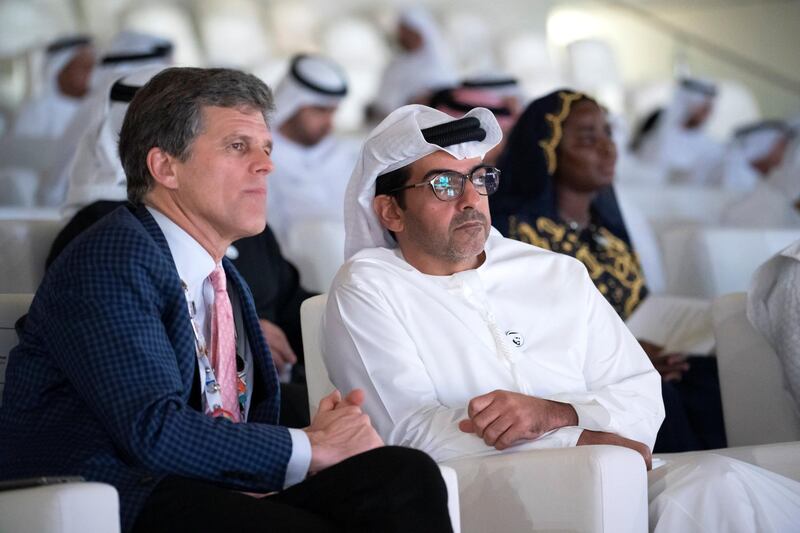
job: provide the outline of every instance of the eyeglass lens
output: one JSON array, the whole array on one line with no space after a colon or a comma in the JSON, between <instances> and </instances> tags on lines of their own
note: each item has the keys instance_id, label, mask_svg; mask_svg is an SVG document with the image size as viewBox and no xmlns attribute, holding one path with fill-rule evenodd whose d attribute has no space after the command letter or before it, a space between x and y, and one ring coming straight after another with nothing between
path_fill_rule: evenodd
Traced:
<instances>
[{"instance_id":1,"label":"eyeglass lens","mask_svg":"<svg viewBox=\"0 0 800 533\"><path fill-rule=\"evenodd\" d=\"M448 172L444 172L434 177L430 182L437 197L443 200L455 200L463 194L466 180L469 179L472 183L476 190L481 195L491 195L497 190L499 183L499 170L487 167L479 167L473 171L471 175L467 176L454 171Z\"/></svg>"}]
</instances>

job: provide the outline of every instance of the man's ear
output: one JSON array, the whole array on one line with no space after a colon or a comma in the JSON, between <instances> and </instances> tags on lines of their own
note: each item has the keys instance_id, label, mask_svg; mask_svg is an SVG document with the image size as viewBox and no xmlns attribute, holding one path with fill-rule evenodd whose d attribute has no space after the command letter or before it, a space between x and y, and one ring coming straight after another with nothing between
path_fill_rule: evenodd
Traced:
<instances>
[{"instance_id":1,"label":"man's ear","mask_svg":"<svg viewBox=\"0 0 800 533\"><path fill-rule=\"evenodd\" d=\"M168 189L178 189L178 182L174 167L175 158L156 146L149 150L146 160L148 169L156 182Z\"/></svg>"},{"instance_id":2,"label":"man's ear","mask_svg":"<svg viewBox=\"0 0 800 533\"><path fill-rule=\"evenodd\" d=\"M402 232L404 228L404 213L397 203L396 199L392 196L388 195L378 195L373 200L373 208L379 221L386 229L395 233Z\"/></svg>"}]
</instances>

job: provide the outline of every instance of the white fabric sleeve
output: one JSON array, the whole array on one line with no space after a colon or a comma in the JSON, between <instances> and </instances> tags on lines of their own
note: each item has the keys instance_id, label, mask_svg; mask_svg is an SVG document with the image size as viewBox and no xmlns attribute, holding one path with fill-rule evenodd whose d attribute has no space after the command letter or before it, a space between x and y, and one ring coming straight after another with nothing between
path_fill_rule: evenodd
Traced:
<instances>
[{"instance_id":1,"label":"white fabric sleeve","mask_svg":"<svg viewBox=\"0 0 800 533\"><path fill-rule=\"evenodd\" d=\"M406 446L422 450L438 461L467 456L501 453L473 434L461 432L458 422L467 418L467 406L447 407L439 400L436 389L418 353L418 348L380 292L360 288L354 283L336 286L329 296L323 324L323 353L329 374L334 384L344 392L357 388L363 389L366 397L363 407L378 432L387 444ZM567 447L575 445L582 430L576 427L565 427L551 432L536 440L511 447L502 453L525 449Z\"/></svg>"},{"instance_id":2,"label":"white fabric sleeve","mask_svg":"<svg viewBox=\"0 0 800 533\"><path fill-rule=\"evenodd\" d=\"M547 398L572 404L578 415L580 428L609 432L644 443L653 449L657 433L665 415L661 391L661 379L643 349L614 310L585 274L584 283L592 285L586 289L588 315L586 357L584 367L584 377L589 391L557 394Z\"/></svg>"},{"instance_id":3,"label":"white fabric sleeve","mask_svg":"<svg viewBox=\"0 0 800 533\"><path fill-rule=\"evenodd\" d=\"M304 430L292 428L287 428L291 437L292 445L292 452L287 467L284 484L284 489L303 481L307 475L311 460L311 447L309 439Z\"/></svg>"},{"instance_id":4,"label":"white fabric sleeve","mask_svg":"<svg viewBox=\"0 0 800 533\"><path fill-rule=\"evenodd\" d=\"M800 326L800 272L800 262L794 259L780 257L773 260L774 264L763 275L760 271L754 278L754 286L748 294L748 317L757 330L762 334L775 351L783 367L785 381L798 409L800 409Z\"/></svg>"}]
</instances>

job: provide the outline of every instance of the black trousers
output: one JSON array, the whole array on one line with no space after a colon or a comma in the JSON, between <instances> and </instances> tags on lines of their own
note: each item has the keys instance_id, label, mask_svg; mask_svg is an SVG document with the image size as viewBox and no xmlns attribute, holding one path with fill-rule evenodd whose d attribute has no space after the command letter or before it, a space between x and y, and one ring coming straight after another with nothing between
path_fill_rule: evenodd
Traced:
<instances>
[{"instance_id":1,"label":"black trousers","mask_svg":"<svg viewBox=\"0 0 800 533\"><path fill-rule=\"evenodd\" d=\"M691 367L679 382L662 382L662 393L666 414L665 419L658 433L654 449L654 453L666 453L723 448L727 446L722 409L716 356L692 356L687 359Z\"/></svg>"},{"instance_id":2,"label":"black trousers","mask_svg":"<svg viewBox=\"0 0 800 533\"><path fill-rule=\"evenodd\" d=\"M175 476L168 476L159 483L147 501L135 524L134 533L220 532L406 532L452 532L447 506L446 488L438 467L429 456L416 450L399 447L383 447L350 458L272 496L256 498L209 483Z\"/></svg>"}]
</instances>

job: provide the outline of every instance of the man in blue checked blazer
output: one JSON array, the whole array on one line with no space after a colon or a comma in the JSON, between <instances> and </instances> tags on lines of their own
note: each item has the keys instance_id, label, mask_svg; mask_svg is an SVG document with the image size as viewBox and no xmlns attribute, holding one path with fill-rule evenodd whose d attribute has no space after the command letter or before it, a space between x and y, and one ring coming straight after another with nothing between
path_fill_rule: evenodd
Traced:
<instances>
[{"instance_id":1,"label":"man in blue checked blazer","mask_svg":"<svg viewBox=\"0 0 800 533\"><path fill-rule=\"evenodd\" d=\"M0 479L73 474L114 485L120 494L122 531L451 531L444 485L435 463L419 451L384 446L360 407L364 394L356 389L343 398L337 391L324 399L310 426L301 430L278 426L279 391L275 368L260 329L250 291L224 254L231 241L261 232L266 224L266 175L272 170L271 139L266 118L273 105L270 90L254 76L227 69L174 68L165 70L140 89L129 108L120 135L120 156L127 175L130 205L114 211L69 245L50 269L34 299L17 347L10 353L0 423ZM209 276L222 265L235 321L238 410L219 417L217 366L202 355L217 299L227 295L211 289Z\"/></svg>"}]
</instances>

